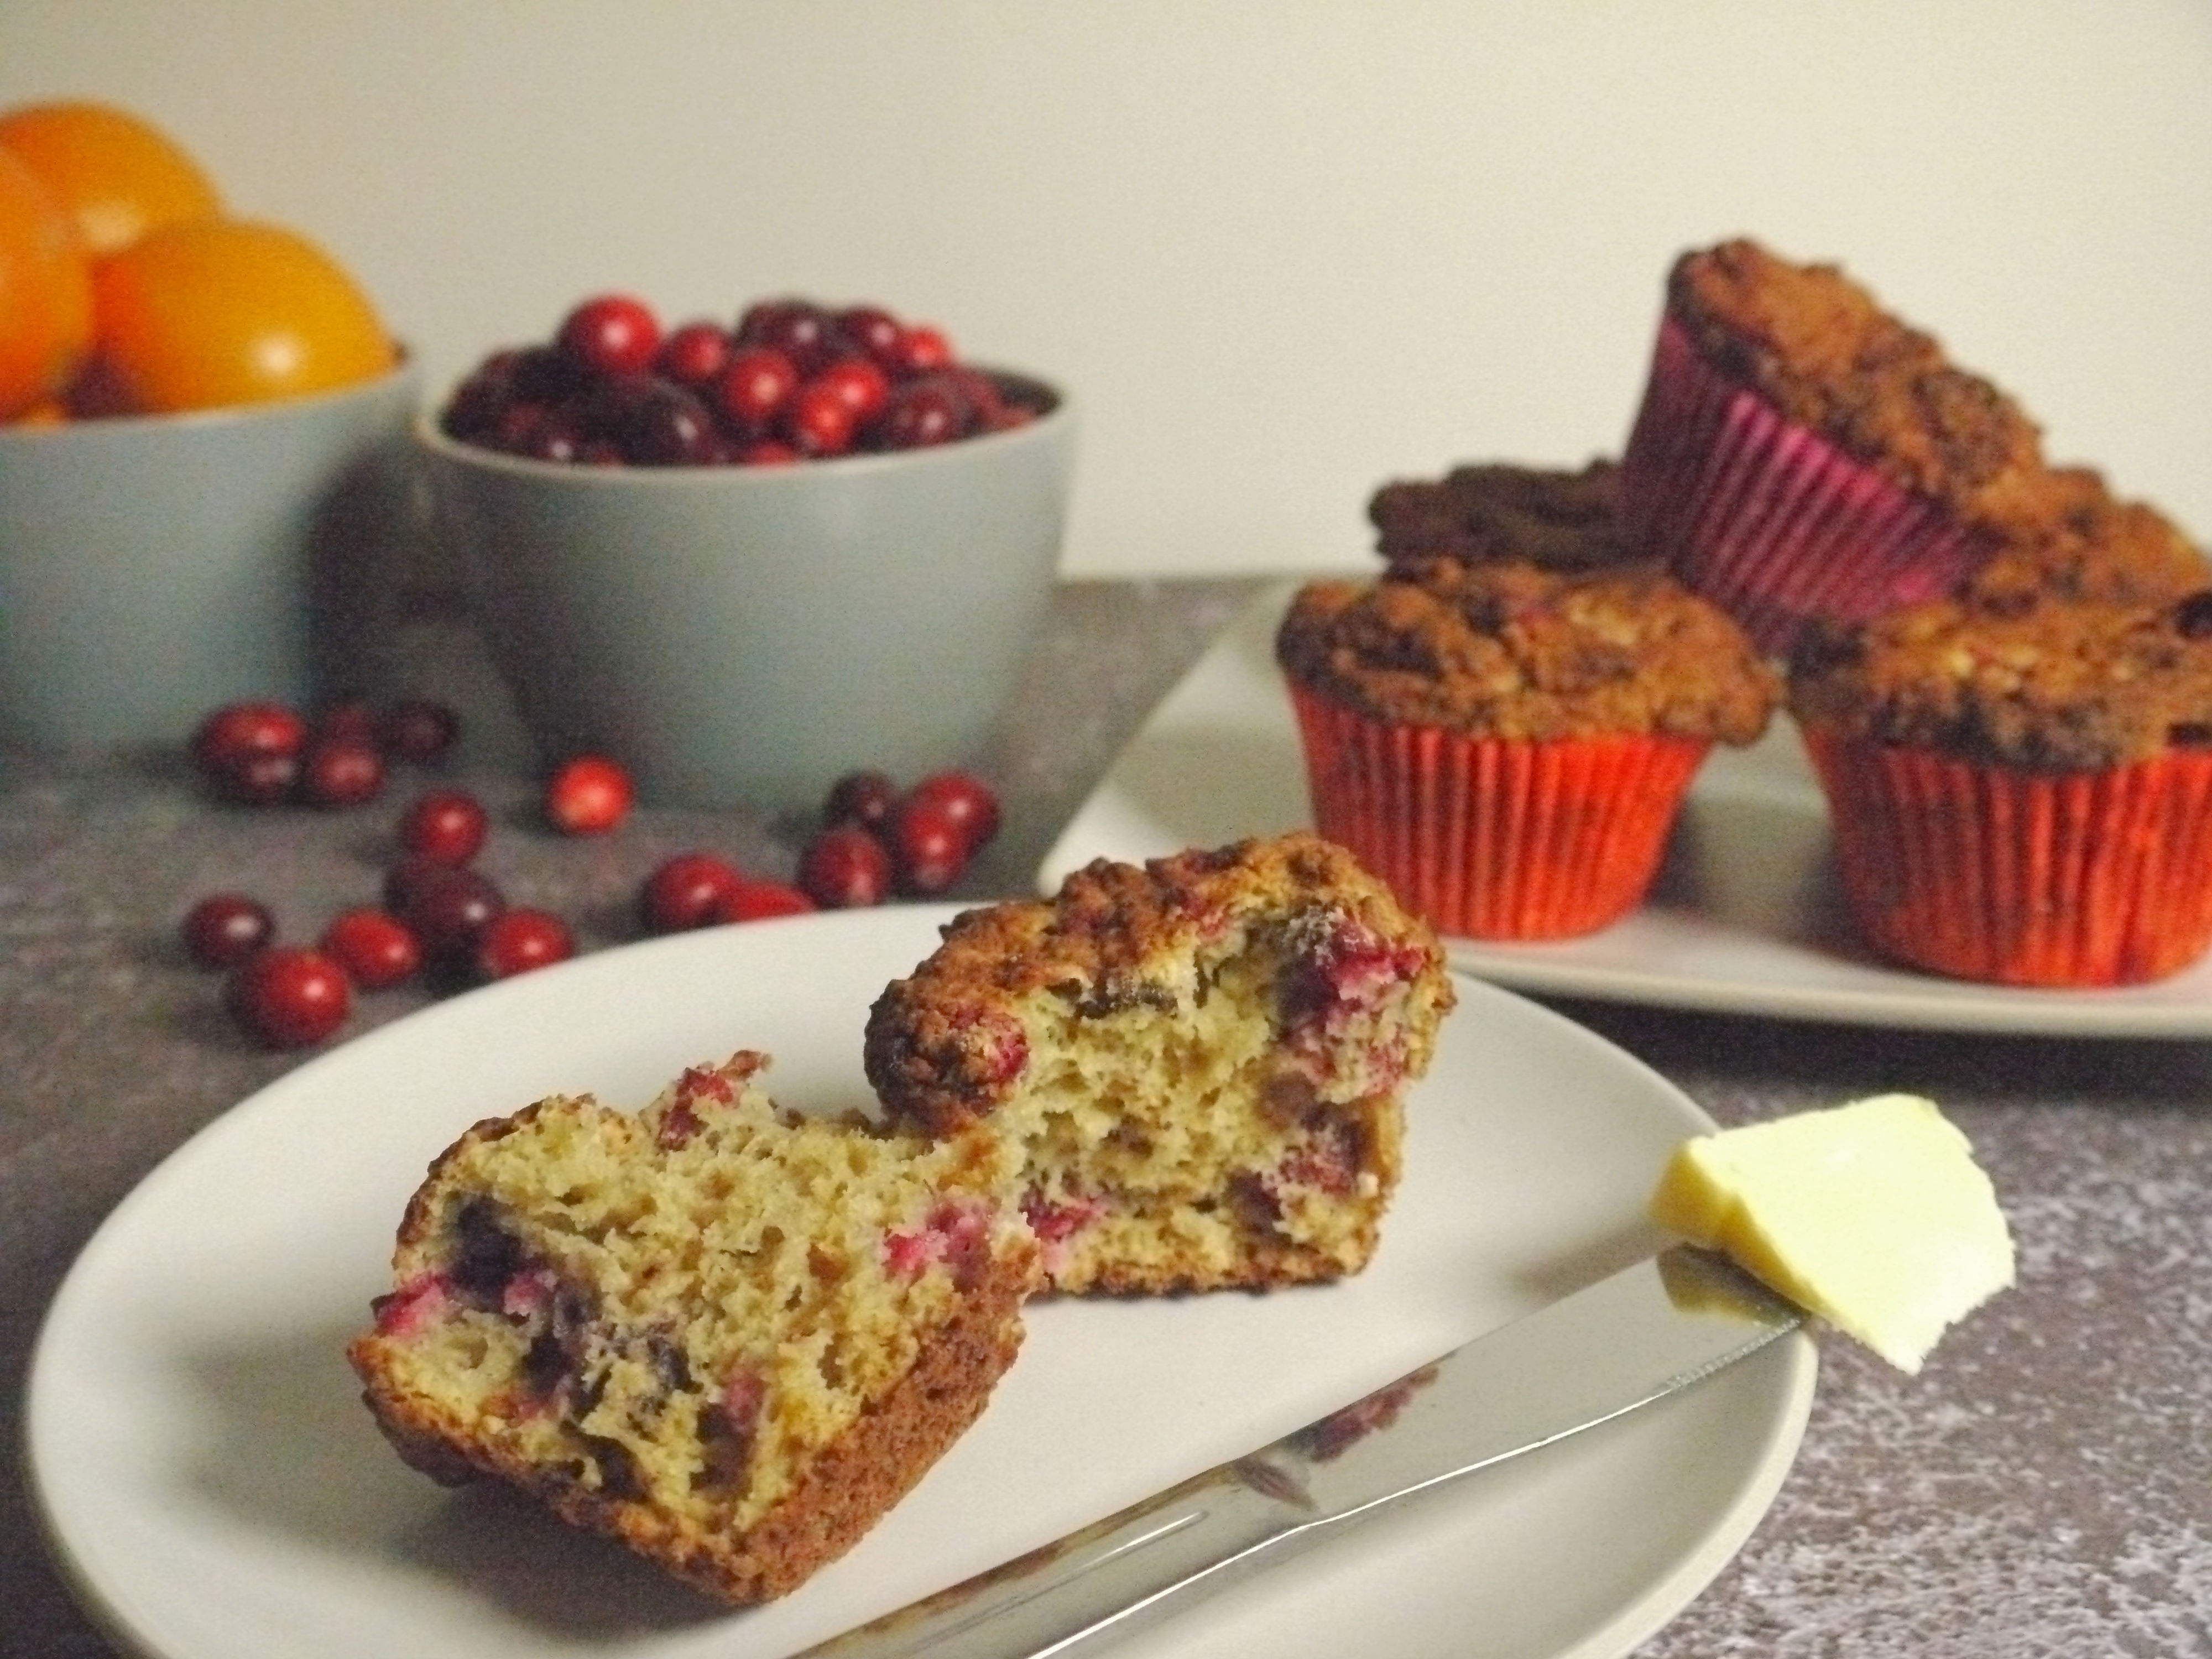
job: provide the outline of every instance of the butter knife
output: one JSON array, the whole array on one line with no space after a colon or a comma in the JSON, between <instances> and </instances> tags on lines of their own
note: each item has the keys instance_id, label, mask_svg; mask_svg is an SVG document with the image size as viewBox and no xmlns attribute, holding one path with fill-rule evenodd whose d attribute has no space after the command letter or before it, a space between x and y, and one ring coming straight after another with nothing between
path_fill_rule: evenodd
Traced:
<instances>
[{"instance_id":1,"label":"butter knife","mask_svg":"<svg viewBox=\"0 0 2212 1659\"><path fill-rule=\"evenodd\" d=\"M802 1659L1045 1659L1118 1638L1341 1532L1385 1506L1610 1420L1689 1387L1803 1325L1804 1312L1714 1253L1678 1245L1486 1334L1302 1429L980 1576L807 1650Z\"/></svg>"}]
</instances>

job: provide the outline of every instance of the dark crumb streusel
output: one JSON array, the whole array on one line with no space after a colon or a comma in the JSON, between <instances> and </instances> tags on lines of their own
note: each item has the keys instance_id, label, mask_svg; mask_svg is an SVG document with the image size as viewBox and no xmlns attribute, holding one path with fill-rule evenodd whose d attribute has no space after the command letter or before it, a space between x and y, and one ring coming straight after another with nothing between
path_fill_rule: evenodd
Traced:
<instances>
[{"instance_id":1,"label":"dark crumb streusel","mask_svg":"<svg viewBox=\"0 0 2212 1659\"><path fill-rule=\"evenodd\" d=\"M2212 587L2165 604L2114 605L2029 597L2001 612L1948 599L1911 607L1855 627L1819 629L1801 646L1790 672L1790 709L1807 727L1890 744L1929 747L1966 759L2041 771L2094 770L2151 758L2177 746L2212 746Z\"/></svg>"},{"instance_id":2,"label":"dark crumb streusel","mask_svg":"<svg viewBox=\"0 0 2212 1659\"><path fill-rule=\"evenodd\" d=\"M1668 311L1709 364L1759 392L1789 418L1814 429L1899 485L1975 522L2008 514L2043 472L2039 430L2014 399L1989 381L1950 363L1936 338L1897 319L1835 264L1793 264L1747 239L1681 255L1668 279Z\"/></svg>"},{"instance_id":3,"label":"dark crumb streusel","mask_svg":"<svg viewBox=\"0 0 2212 1659\"><path fill-rule=\"evenodd\" d=\"M1570 574L1522 562L1468 565L1440 560L1412 574L1368 584L1326 580L1304 586L1278 630L1277 658L1291 679L1314 692L1381 720L1447 728L1475 736L1540 740L1633 732L1747 744L1759 736L1780 696L1779 679L1730 617L1661 572L1641 566Z\"/></svg>"},{"instance_id":4,"label":"dark crumb streusel","mask_svg":"<svg viewBox=\"0 0 2212 1659\"><path fill-rule=\"evenodd\" d=\"M1421 563L1441 556L1468 563L1522 559L1551 569L1581 570L1621 564L1635 559L1619 520L1619 466L1610 459L1595 459L1577 472L1490 463L1455 467L1438 480L1394 480L1374 492L1367 513L1377 532L1377 551L1393 566Z\"/></svg>"},{"instance_id":5,"label":"dark crumb streusel","mask_svg":"<svg viewBox=\"0 0 2212 1659\"><path fill-rule=\"evenodd\" d=\"M2038 488L1996 527L2002 533L1998 550L1960 587L1957 597L1976 606L2016 611L2042 597L2113 604L2153 603L2175 599L2212 583L2212 564L2172 521L2148 504L2117 498L2099 472L2086 467L2051 469Z\"/></svg>"}]
</instances>

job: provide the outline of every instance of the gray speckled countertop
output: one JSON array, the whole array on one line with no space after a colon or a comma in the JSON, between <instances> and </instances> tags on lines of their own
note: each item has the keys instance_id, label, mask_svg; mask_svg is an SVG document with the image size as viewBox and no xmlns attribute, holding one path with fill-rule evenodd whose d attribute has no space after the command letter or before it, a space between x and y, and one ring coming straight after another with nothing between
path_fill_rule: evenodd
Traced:
<instances>
[{"instance_id":1,"label":"gray speckled countertop","mask_svg":"<svg viewBox=\"0 0 2212 1659\"><path fill-rule=\"evenodd\" d=\"M2020 1244L2021 1284L1950 1334L1917 1378L1893 1373L1844 1341L1825 1339L1820 1387L1799 1459L1738 1559L1640 1653L1646 1659L1849 1655L1871 1659L2212 1654L2212 1045L1905 1034L1571 1002L1563 1010L1655 1066L1726 1123L1899 1086L1935 1095L1969 1134L2002 1193ZM298 1061L252 1048L217 1012L209 979L183 963L173 930L192 896L251 879L294 933L374 887L395 793L352 813L242 812L208 803L172 756L61 763L0 756L0 1655L108 1655L40 1551L20 1458L23 1377L40 1318L71 1260L107 1211L187 1134ZM1052 841L1150 708L1260 583L1069 583L985 769L1003 787L1007 827L953 896L1024 894ZM474 734L456 768L493 807L498 830L484 862L513 896L568 915L587 948L629 939L635 886L658 858L686 846L719 847L757 871L788 870L792 829L736 815L647 811L607 842L568 842L532 829L519 744L466 633L431 615L401 643L410 684L461 705ZM418 992L374 997L350 1032L418 1006Z\"/></svg>"}]
</instances>

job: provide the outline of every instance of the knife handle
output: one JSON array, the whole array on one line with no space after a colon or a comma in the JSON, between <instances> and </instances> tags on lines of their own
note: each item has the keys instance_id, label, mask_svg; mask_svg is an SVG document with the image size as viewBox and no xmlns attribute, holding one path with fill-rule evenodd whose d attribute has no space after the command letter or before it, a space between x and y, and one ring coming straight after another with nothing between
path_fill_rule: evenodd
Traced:
<instances>
[{"instance_id":1,"label":"knife handle","mask_svg":"<svg viewBox=\"0 0 2212 1659\"><path fill-rule=\"evenodd\" d=\"M1036 1551L809 1650L804 1659L928 1659L957 1653L963 1659L1045 1659L1111 1630L1116 1636L1143 1627L1181 1604L1188 1590L1218 1588L1316 1540L1327 1522L1273 1464L1255 1457L1224 1464Z\"/></svg>"}]
</instances>

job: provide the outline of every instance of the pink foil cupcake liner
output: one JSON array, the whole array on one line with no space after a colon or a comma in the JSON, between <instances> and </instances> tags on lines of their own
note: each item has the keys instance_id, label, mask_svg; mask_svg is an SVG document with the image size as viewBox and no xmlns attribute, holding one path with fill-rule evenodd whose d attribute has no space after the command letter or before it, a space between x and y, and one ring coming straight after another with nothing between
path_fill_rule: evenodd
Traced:
<instances>
[{"instance_id":1,"label":"pink foil cupcake liner","mask_svg":"<svg viewBox=\"0 0 2212 1659\"><path fill-rule=\"evenodd\" d=\"M1621 514L1630 539L1663 559L1678 580L1729 611L1764 651L1785 655L1806 626L1818 618L1858 621L1951 591L1994 550L1992 542L1803 427L1783 418L1763 398L1709 367L1677 321L1662 321L1649 381L1621 462Z\"/></svg>"},{"instance_id":2,"label":"pink foil cupcake liner","mask_svg":"<svg viewBox=\"0 0 2212 1659\"><path fill-rule=\"evenodd\" d=\"M1963 979L2019 985L2075 988L2146 982L2175 974L2212 947L2212 756L2187 752L2092 773L2039 774L1967 762L1931 751L1808 732L1806 743L1829 799L1840 877L1852 915L1871 945L1904 963Z\"/></svg>"},{"instance_id":3,"label":"pink foil cupcake liner","mask_svg":"<svg viewBox=\"0 0 2212 1659\"><path fill-rule=\"evenodd\" d=\"M1470 738L1439 728L1378 722L1294 688L1317 830L1346 848L1442 933L1498 941L1562 939L1593 933L1640 903L1656 872L1682 798L1711 745L1706 741L1632 734L1545 741Z\"/></svg>"}]
</instances>

